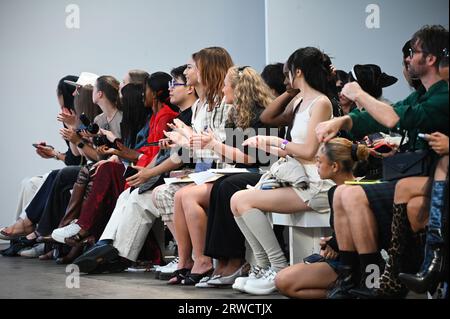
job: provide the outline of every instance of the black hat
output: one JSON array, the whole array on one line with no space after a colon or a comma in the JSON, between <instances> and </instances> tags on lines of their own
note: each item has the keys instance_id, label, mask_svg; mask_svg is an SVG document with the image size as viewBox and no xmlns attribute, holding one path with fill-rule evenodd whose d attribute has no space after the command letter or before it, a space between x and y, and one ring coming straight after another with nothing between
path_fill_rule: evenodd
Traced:
<instances>
[{"instance_id":1,"label":"black hat","mask_svg":"<svg viewBox=\"0 0 450 319\"><path fill-rule=\"evenodd\" d=\"M382 88L388 87L396 83L398 79L383 72L379 66L374 64L367 64L365 65L355 65L350 74L359 84L361 88L375 98L379 98L382 94Z\"/></svg>"}]
</instances>

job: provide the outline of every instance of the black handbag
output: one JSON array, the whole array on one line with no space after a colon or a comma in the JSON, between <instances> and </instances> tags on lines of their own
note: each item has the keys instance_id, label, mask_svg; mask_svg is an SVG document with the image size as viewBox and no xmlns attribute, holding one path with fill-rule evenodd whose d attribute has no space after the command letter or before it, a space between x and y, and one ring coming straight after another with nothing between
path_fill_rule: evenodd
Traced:
<instances>
[{"instance_id":1,"label":"black handbag","mask_svg":"<svg viewBox=\"0 0 450 319\"><path fill-rule=\"evenodd\" d=\"M431 164L431 154L429 150L414 150L416 151L400 152L393 156L389 157L383 159L383 180L388 181L394 181L402 179L407 177L418 176L427 176L430 174ZM404 136L400 145L402 147Z\"/></svg>"}]
</instances>

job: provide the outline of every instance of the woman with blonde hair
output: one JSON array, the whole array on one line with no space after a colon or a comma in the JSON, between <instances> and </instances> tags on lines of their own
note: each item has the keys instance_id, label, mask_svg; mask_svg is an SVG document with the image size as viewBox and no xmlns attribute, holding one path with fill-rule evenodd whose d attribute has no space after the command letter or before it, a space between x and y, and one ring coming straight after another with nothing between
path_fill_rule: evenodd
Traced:
<instances>
[{"instance_id":1,"label":"woman with blonde hair","mask_svg":"<svg viewBox=\"0 0 450 319\"><path fill-rule=\"evenodd\" d=\"M233 145L233 141L246 138L255 135L259 129L263 129L266 134L266 127L259 119L260 113L274 100L270 90L261 77L255 70L249 67L233 67L228 70L224 82L223 92L226 104L234 104L234 108L230 112L226 127L227 141L226 145L210 131L206 133L194 134L191 140L191 146L211 150L220 157L237 164L237 167L241 167L257 169L260 165L257 155L250 155L247 149L238 149L239 145ZM175 193L174 219L180 262L187 269L192 269L182 283L186 285L194 285L199 283L202 278L208 278L212 271L212 258L204 255L208 219L207 212L211 204L216 208L218 204L223 206L224 202L220 201L210 202L211 192L215 185L219 185L231 177L227 176L214 183L207 183L200 185L190 185ZM219 225L215 223L210 225L208 246L219 236L211 233L217 231L217 226L221 227L220 234L230 228L225 224ZM214 279L221 278L228 262L228 256L217 256L223 258L219 258L219 264ZM213 217L217 214L227 214L231 217L230 209L222 210L213 212ZM238 268L242 265L244 256L239 256L237 262ZM229 203L230 196L224 201ZM195 260L191 258L193 251Z\"/></svg>"},{"instance_id":2,"label":"woman with blonde hair","mask_svg":"<svg viewBox=\"0 0 450 319\"><path fill-rule=\"evenodd\" d=\"M321 239L320 259L317 255L312 255L317 258L317 262L305 260L305 263L296 264L280 271L275 278L275 284L280 293L292 298L307 299L314 299L325 298L327 294L327 289L334 283L337 278L337 272L339 265L338 257L339 251L337 243L334 234L330 237ZM333 195L337 186L343 184L347 181L351 181L355 180L353 173L357 165L367 161L369 154L369 148L363 145L357 145L346 139L342 138L335 138L322 146L316 158L318 172L321 179L329 179L336 183L328 192L328 199L331 210L330 222L331 227L333 228L333 216L332 212L333 202Z\"/></svg>"}]
</instances>

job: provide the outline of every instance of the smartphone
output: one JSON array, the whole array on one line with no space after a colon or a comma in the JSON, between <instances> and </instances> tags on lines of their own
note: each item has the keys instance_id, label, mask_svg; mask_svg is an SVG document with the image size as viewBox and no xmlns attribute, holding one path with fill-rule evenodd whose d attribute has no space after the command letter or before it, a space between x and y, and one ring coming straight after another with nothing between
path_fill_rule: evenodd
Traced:
<instances>
[{"instance_id":1,"label":"smartphone","mask_svg":"<svg viewBox=\"0 0 450 319\"><path fill-rule=\"evenodd\" d=\"M124 173L124 175L123 175L125 179L126 179L137 174L139 172L136 169L131 166L128 166Z\"/></svg>"},{"instance_id":2,"label":"smartphone","mask_svg":"<svg viewBox=\"0 0 450 319\"><path fill-rule=\"evenodd\" d=\"M48 147L54 149L54 147L50 145L46 145L34 143L35 144L32 144L33 147L38 148L38 146Z\"/></svg>"},{"instance_id":3,"label":"smartphone","mask_svg":"<svg viewBox=\"0 0 450 319\"><path fill-rule=\"evenodd\" d=\"M146 146L159 146L161 141L162 140L155 142L146 143ZM170 143L168 144L172 144L172 141L170 140L166 140Z\"/></svg>"},{"instance_id":4,"label":"smartphone","mask_svg":"<svg viewBox=\"0 0 450 319\"><path fill-rule=\"evenodd\" d=\"M319 254L313 254L309 256L304 258L303 261L306 264L310 264L320 262L324 262L326 259L322 256Z\"/></svg>"},{"instance_id":5,"label":"smartphone","mask_svg":"<svg viewBox=\"0 0 450 319\"><path fill-rule=\"evenodd\" d=\"M389 153L393 150L391 146L389 144L385 143L381 143L374 147L374 150L379 153Z\"/></svg>"}]
</instances>

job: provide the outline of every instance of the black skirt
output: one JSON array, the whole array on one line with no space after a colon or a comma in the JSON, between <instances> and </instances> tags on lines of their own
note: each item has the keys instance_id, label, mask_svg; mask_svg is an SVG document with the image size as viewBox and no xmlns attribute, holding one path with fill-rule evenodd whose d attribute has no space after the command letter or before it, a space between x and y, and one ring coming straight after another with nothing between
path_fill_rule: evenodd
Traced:
<instances>
[{"instance_id":1,"label":"black skirt","mask_svg":"<svg viewBox=\"0 0 450 319\"><path fill-rule=\"evenodd\" d=\"M361 185L368 199L370 207L377 222L378 228L378 242L381 249L389 249L391 237L392 236L391 229L392 219L392 215L396 183L396 181L392 182L387 182L379 184Z\"/></svg>"},{"instance_id":2,"label":"black skirt","mask_svg":"<svg viewBox=\"0 0 450 319\"><path fill-rule=\"evenodd\" d=\"M237 192L241 190L245 190L247 185L255 186L260 179L261 175L256 173L247 173L234 175L225 176L215 182L211 192L210 203L208 211L208 219L206 236L205 255L218 259L245 259L245 238L236 223L230 207L230 201L232 196Z\"/></svg>"}]
</instances>

